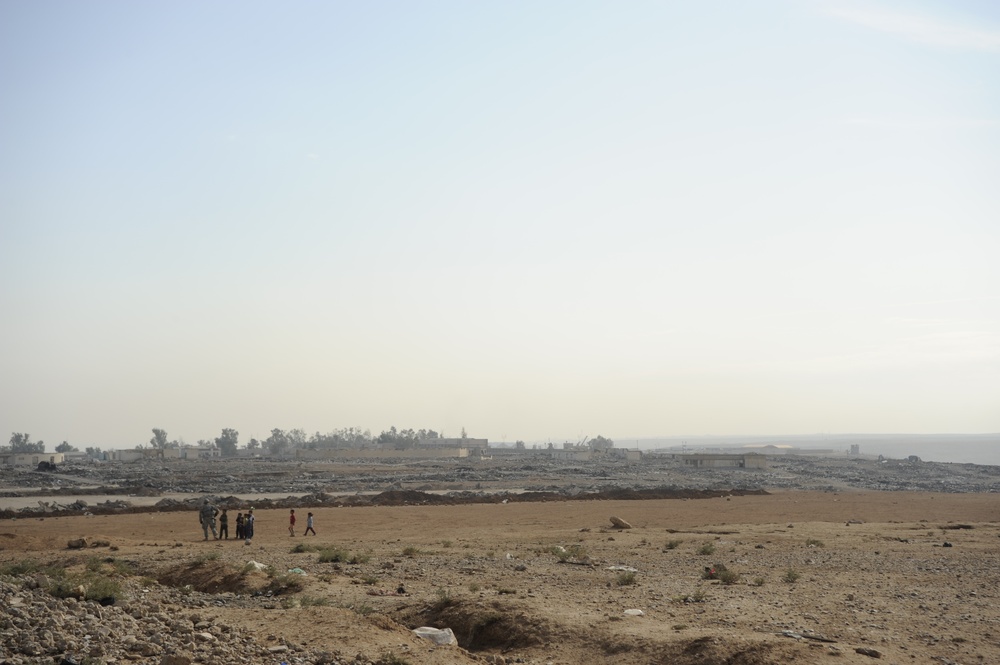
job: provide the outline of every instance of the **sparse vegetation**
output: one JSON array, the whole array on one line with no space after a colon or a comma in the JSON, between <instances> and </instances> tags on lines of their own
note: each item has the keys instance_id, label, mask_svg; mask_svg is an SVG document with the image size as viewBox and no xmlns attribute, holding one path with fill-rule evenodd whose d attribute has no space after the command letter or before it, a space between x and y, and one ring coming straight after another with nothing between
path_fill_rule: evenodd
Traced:
<instances>
[{"instance_id":1,"label":"sparse vegetation","mask_svg":"<svg viewBox=\"0 0 1000 665\"><path fill-rule=\"evenodd\" d=\"M571 560L580 560L587 556L587 550L582 544L572 544L566 547L558 546L553 546L548 550L557 557L560 562L567 562Z\"/></svg>"},{"instance_id":2,"label":"sparse vegetation","mask_svg":"<svg viewBox=\"0 0 1000 665\"><path fill-rule=\"evenodd\" d=\"M304 607L323 607L328 606L331 604L329 599L316 596L302 595L297 597L299 606Z\"/></svg>"},{"instance_id":3,"label":"sparse vegetation","mask_svg":"<svg viewBox=\"0 0 1000 665\"><path fill-rule=\"evenodd\" d=\"M765 578L761 577L755 577L752 583L752 586L760 587L764 585L765 583Z\"/></svg>"},{"instance_id":4,"label":"sparse vegetation","mask_svg":"<svg viewBox=\"0 0 1000 665\"><path fill-rule=\"evenodd\" d=\"M210 552L199 555L195 560L195 562L200 565L202 565L208 562L214 561L218 560L220 556L218 552Z\"/></svg>"},{"instance_id":5,"label":"sparse vegetation","mask_svg":"<svg viewBox=\"0 0 1000 665\"><path fill-rule=\"evenodd\" d=\"M450 540L445 540L441 541L441 543L442 547L447 548L453 547L452 546L452 541Z\"/></svg>"},{"instance_id":6,"label":"sparse vegetation","mask_svg":"<svg viewBox=\"0 0 1000 665\"><path fill-rule=\"evenodd\" d=\"M371 558L371 554L367 552L360 554L356 553L350 556L347 560L348 564L356 565L365 564L369 562Z\"/></svg>"},{"instance_id":7,"label":"sparse vegetation","mask_svg":"<svg viewBox=\"0 0 1000 665\"><path fill-rule=\"evenodd\" d=\"M698 554L705 556L715 553L716 548L714 542L708 541L701 544L697 551Z\"/></svg>"},{"instance_id":8,"label":"sparse vegetation","mask_svg":"<svg viewBox=\"0 0 1000 665\"><path fill-rule=\"evenodd\" d=\"M115 580L92 571L81 574L65 575L65 573L49 579L46 591L51 595L58 598L67 598L71 597L94 601L104 605L114 604L122 592L121 585Z\"/></svg>"},{"instance_id":9,"label":"sparse vegetation","mask_svg":"<svg viewBox=\"0 0 1000 665\"><path fill-rule=\"evenodd\" d=\"M432 607L437 611L440 611L448 607L452 606L455 602L449 591L446 589L440 588L436 590L436 600L432 603Z\"/></svg>"},{"instance_id":10,"label":"sparse vegetation","mask_svg":"<svg viewBox=\"0 0 1000 665\"><path fill-rule=\"evenodd\" d=\"M392 652L388 652L375 661L373 665L411 665L411 661L396 655Z\"/></svg>"},{"instance_id":11,"label":"sparse vegetation","mask_svg":"<svg viewBox=\"0 0 1000 665\"><path fill-rule=\"evenodd\" d=\"M705 567L701 575L702 579L711 580L716 580L720 579L720 575L728 570L725 565L721 563L717 563L712 566Z\"/></svg>"},{"instance_id":12,"label":"sparse vegetation","mask_svg":"<svg viewBox=\"0 0 1000 665\"><path fill-rule=\"evenodd\" d=\"M809 547L821 548L825 546L824 542L817 539L811 538L806 540L806 546Z\"/></svg>"},{"instance_id":13,"label":"sparse vegetation","mask_svg":"<svg viewBox=\"0 0 1000 665\"><path fill-rule=\"evenodd\" d=\"M0 575L9 576L17 576L31 574L39 571L41 567L36 561L28 560L22 560L22 561L5 564L0 567Z\"/></svg>"},{"instance_id":14,"label":"sparse vegetation","mask_svg":"<svg viewBox=\"0 0 1000 665\"><path fill-rule=\"evenodd\" d=\"M615 582L617 586L626 586L635 585L637 582L635 573L631 571L621 571L617 574Z\"/></svg>"},{"instance_id":15,"label":"sparse vegetation","mask_svg":"<svg viewBox=\"0 0 1000 665\"><path fill-rule=\"evenodd\" d=\"M320 550L318 560L319 563L338 563L347 562L349 558L349 553L345 550L338 548L328 548Z\"/></svg>"},{"instance_id":16,"label":"sparse vegetation","mask_svg":"<svg viewBox=\"0 0 1000 665\"><path fill-rule=\"evenodd\" d=\"M138 566L136 563L120 559L112 559L114 558L106 560L117 573L123 576L129 576L136 575L138 571Z\"/></svg>"},{"instance_id":17,"label":"sparse vegetation","mask_svg":"<svg viewBox=\"0 0 1000 665\"><path fill-rule=\"evenodd\" d=\"M800 579L801 575L800 573L789 567L785 572L782 577L782 581L786 582L791 584L796 582Z\"/></svg>"},{"instance_id":18,"label":"sparse vegetation","mask_svg":"<svg viewBox=\"0 0 1000 665\"><path fill-rule=\"evenodd\" d=\"M671 539L666 542L664 548L666 550L673 550L680 546L684 542L679 539Z\"/></svg>"},{"instance_id":19,"label":"sparse vegetation","mask_svg":"<svg viewBox=\"0 0 1000 665\"><path fill-rule=\"evenodd\" d=\"M720 573L718 578L720 582L724 585L732 585L737 583L740 579L740 574L734 571L730 570L725 570Z\"/></svg>"},{"instance_id":20,"label":"sparse vegetation","mask_svg":"<svg viewBox=\"0 0 1000 665\"><path fill-rule=\"evenodd\" d=\"M411 557L418 556L421 552L417 547L413 546L407 546L402 549L401 556Z\"/></svg>"},{"instance_id":21,"label":"sparse vegetation","mask_svg":"<svg viewBox=\"0 0 1000 665\"><path fill-rule=\"evenodd\" d=\"M304 582L301 575L290 573L285 573L281 574L274 574L271 579L266 589L274 595L279 595L289 593L295 593L304 589Z\"/></svg>"},{"instance_id":22,"label":"sparse vegetation","mask_svg":"<svg viewBox=\"0 0 1000 665\"><path fill-rule=\"evenodd\" d=\"M468 590L472 593L478 593L480 590L480 585L477 583L473 582L468 585Z\"/></svg>"},{"instance_id":23,"label":"sparse vegetation","mask_svg":"<svg viewBox=\"0 0 1000 665\"><path fill-rule=\"evenodd\" d=\"M375 612L375 608L367 603L360 603L362 604L350 606L353 611L361 616L369 616Z\"/></svg>"}]
</instances>

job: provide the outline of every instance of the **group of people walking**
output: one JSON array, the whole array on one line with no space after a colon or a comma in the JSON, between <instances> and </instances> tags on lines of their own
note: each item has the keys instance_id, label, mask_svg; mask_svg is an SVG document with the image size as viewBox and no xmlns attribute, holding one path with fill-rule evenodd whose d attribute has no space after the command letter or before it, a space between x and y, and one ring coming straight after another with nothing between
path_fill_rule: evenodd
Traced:
<instances>
[{"instance_id":1,"label":"group of people walking","mask_svg":"<svg viewBox=\"0 0 1000 665\"><path fill-rule=\"evenodd\" d=\"M210 530L215 540L224 539L229 540L229 533L228 524L229 520L228 511L224 508L220 510L211 504L206 498L199 512L199 519L206 542ZM254 535L254 525L255 521L254 510L251 506L246 514L241 512L237 514L235 521L235 539L244 541L248 546ZM315 537L314 520L313 513L308 512L305 535L309 535L310 531ZM296 521L295 510L291 508L288 528L290 536L295 536L295 527ZM216 526L218 520L218 531Z\"/></svg>"},{"instance_id":2,"label":"group of people walking","mask_svg":"<svg viewBox=\"0 0 1000 665\"><path fill-rule=\"evenodd\" d=\"M314 518L313 513L309 512L307 515L306 529L305 530L304 535L308 536L311 531L315 537L316 533L314 527ZM295 536L295 531L296 517L294 509L290 509L289 522L288 531L289 529L289 535L293 537Z\"/></svg>"}]
</instances>

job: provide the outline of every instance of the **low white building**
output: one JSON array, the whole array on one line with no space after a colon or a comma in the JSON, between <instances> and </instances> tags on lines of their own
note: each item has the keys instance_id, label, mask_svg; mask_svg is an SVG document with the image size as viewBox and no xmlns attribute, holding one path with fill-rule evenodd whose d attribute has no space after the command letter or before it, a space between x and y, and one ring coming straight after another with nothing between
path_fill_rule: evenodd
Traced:
<instances>
[{"instance_id":1,"label":"low white building","mask_svg":"<svg viewBox=\"0 0 1000 665\"><path fill-rule=\"evenodd\" d=\"M64 453L35 453L0 453L0 466L27 466L34 467L43 461L52 464L60 464L64 462Z\"/></svg>"}]
</instances>

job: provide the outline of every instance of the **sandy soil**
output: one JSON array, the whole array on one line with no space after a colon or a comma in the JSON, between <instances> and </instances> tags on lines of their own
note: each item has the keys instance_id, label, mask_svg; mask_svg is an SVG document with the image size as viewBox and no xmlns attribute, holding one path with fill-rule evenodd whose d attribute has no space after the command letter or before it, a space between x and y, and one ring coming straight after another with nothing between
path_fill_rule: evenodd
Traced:
<instances>
[{"instance_id":1,"label":"sandy soil","mask_svg":"<svg viewBox=\"0 0 1000 665\"><path fill-rule=\"evenodd\" d=\"M162 597L172 612L195 613L254 629L262 643L306 644L386 662L433 663L508 662L573 663L872 663L1000 663L1000 523L1000 494L794 491L699 500L604 501L314 509L318 537L288 536L286 510L259 511L254 543L203 541L195 512L150 513L114 516L30 518L0 521L0 565L30 558L68 566L95 555L129 561L147 577L194 586L192 593ZM268 578L220 589L211 587L252 559L282 572L300 567L303 589L276 595L252 595ZM453 628L462 647L438 647L411 634L409 628L426 625ZM302 543L342 549L350 561L319 563L317 551L293 552ZM78 537L105 539L113 546L81 552L66 550L67 540ZM732 585L701 577L705 569L721 564L740 576ZM630 530L611 529L612 514L633 524ZM306 510L299 510L299 535L304 528Z\"/></svg>"}]
</instances>

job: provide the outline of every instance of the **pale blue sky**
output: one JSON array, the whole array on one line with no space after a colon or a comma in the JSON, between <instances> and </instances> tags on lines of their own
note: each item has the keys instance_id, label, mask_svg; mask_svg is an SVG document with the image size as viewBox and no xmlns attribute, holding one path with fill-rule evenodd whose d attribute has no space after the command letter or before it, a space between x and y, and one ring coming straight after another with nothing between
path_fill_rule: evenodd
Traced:
<instances>
[{"instance_id":1,"label":"pale blue sky","mask_svg":"<svg viewBox=\"0 0 1000 665\"><path fill-rule=\"evenodd\" d=\"M35 439L119 448L147 441L154 426L191 442L230 427L262 439L271 428L424 427L506 441L699 434L786 434L824 432L998 432L1000 423L1000 5L990 2L771 2L163 2L4 2L0 12L0 432L30 432Z\"/></svg>"}]
</instances>

